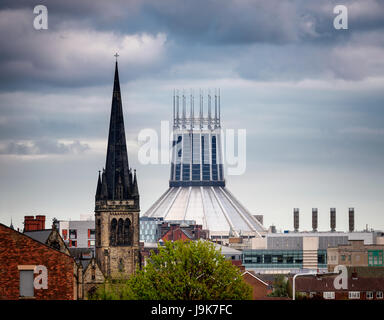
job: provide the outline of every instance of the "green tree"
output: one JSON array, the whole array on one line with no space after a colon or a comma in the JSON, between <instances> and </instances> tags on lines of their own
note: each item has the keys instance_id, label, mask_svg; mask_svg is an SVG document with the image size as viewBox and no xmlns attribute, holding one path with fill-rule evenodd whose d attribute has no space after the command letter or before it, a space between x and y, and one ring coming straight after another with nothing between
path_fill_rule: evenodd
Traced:
<instances>
[{"instance_id":1,"label":"green tree","mask_svg":"<svg viewBox=\"0 0 384 320\"><path fill-rule=\"evenodd\" d=\"M270 295L270 296L275 297L288 297L289 295L290 288L290 284L286 277L283 275L279 275L275 277L273 284L273 291Z\"/></svg>"},{"instance_id":2,"label":"green tree","mask_svg":"<svg viewBox=\"0 0 384 320\"><path fill-rule=\"evenodd\" d=\"M220 251L216 250L214 244L209 242L201 241L185 241L165 242L164 246L158 246L158 254L153 253L148 260L146 267L127 279L122 278L114 281L108 281L97 290L94 299L161 300L222 300L226 299L235 300L252 298L250 286L244 282L239 269L224 258Z\"/></svg>"}]
</instances>

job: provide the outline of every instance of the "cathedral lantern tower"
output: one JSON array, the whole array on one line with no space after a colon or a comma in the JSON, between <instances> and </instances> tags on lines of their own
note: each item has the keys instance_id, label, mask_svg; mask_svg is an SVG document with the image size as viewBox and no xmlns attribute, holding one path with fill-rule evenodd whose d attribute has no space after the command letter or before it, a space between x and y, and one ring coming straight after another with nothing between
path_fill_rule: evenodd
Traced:
<instances>
[{"instance_id":1,"label":"cathedral lantern tower","mask_svg":"<svg viewBox=\"0 0 384 320\"><path fill-rule=\"evenodd\" d=\"M95 201L96 248L96 258L100 267L106 276L117 277L122 273L128 275L134 273L138 264L140 263L139 254L139 214L140 210L138 186L136 174L136 170L132 171L129 167L124 125L123 113L118 70L118 64L116 60L109 133L105 170L99 173Z\"/></svg>"},{"instance_id":2,"label":"cathedral lantern tower","mask_svg":"<svg viewBox=\"0 0 384 320\"><path fill-rule=\"evenodd\" d=\"M229 237L239 237L248 238L261 237L267 232L256 216L248 211L227 188L223 165L221 112L220 91L216 90L213 96L209 91L206 98L201 92L197 100L192 93L189 98L184 93L174 92L173 99L173 127L172 158L170 174L169 187L166 191L147 211L143 216L155 218L161 218L165 221L194 222L202 226L203 230L209 231L210 240L228 241ZM204 113L204 104L207 109ZM189 100L189 109L187 105Z\"/></svg>"}]
</instances>

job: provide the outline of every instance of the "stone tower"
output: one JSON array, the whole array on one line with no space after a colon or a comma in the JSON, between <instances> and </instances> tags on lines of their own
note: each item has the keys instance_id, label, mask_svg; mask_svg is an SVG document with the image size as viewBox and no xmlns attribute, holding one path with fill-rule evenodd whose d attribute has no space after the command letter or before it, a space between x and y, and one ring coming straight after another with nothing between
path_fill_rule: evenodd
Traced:
<instances>
[{"instance_id":1,"label":"stone tower","mask_svg":"<svg viewBox=\"0 0 384 320\"><path fill-rule=\"evenodd\" d=\"M139 213L140 211L138 185L136 175L136 169L134 172L129 168L125 134L123 114L117 62L116 61L108 142L106 161L106 165L101 175L99 171L95 203L96 245L96 258L100 267L105 275L113 278L118 276L122 273L126 275L134 273L138 264L140 263L139 254Z\"/></svg>"}]
</instances>

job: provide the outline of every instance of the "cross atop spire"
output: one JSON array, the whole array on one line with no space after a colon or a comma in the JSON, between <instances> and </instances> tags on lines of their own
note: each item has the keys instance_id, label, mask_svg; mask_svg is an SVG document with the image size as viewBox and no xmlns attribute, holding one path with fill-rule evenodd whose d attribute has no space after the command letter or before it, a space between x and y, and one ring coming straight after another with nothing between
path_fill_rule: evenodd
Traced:
<instances>
[{"instance_id":1,"label":"cross atop spire","mask_svg":"<svg viewBox=\"0 0 384 320\"><path fill-rule=\"evenodd\" d=\"M119 56L120 55L116 52L114 56L116 59L117 62L117 59Z\"/></svg>"}]
</instances>

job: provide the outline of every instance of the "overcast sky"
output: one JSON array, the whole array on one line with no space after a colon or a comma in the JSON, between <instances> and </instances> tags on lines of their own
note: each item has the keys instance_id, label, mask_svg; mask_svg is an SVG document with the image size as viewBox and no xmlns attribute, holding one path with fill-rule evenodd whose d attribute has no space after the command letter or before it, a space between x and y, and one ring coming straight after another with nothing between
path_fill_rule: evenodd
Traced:
<instances>
[{"instance_id":1,"label":"overcast sky","mask_svg":"<svg viewBox=\"0 0 384 320\"><path fill-rule=\"evenodd\" d=\"M93 214L98 170L104 167L112 92L115 52L119 53L119 68L130 166L137 169L142 213L168 188L169 165L143 165L138 162L138 133L147 127L160 131L160 120L171 120L173 89L221 89L222 123L225 128L247 130L247 169L242 176L227 176L227 187L253 214L264 214L264 226L274 224L280 230L293 229L293 208L300 207L300 230L311 230L311 207L319 207L319 230L329 230L329 208L337 207L337 230L347 230L349 206L355 208L356 229L362 229L366 226L384 230L384 5L380 0L342 1L348 8L348 30L335 30L333 8L339 1L223 0L117 0L113 1L77 0L24 1L1 0L0 9L0 222L9 225L12 217L14 225L21 228L24 215L46 214L49 227L52 218L77 220L83 214ZM33 9L39 3L48 7L48 30L34 30L33 25Z\"/></svg>"}]
</instances>

